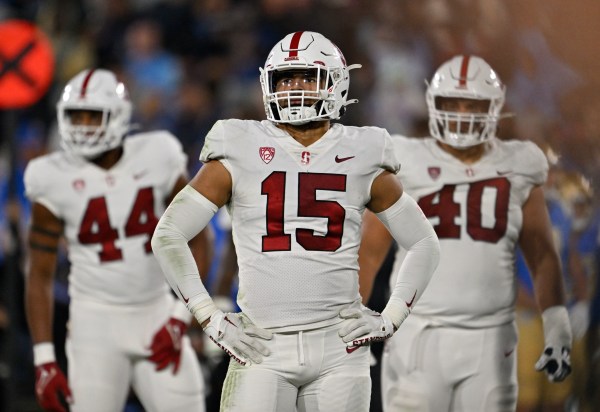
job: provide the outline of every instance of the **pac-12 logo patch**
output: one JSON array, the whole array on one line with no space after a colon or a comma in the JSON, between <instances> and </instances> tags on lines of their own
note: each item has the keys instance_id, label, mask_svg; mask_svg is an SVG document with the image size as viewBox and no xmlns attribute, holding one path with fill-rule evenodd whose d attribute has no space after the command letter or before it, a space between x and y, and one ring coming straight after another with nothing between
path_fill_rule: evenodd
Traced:
<instances>
[{"instance_id":1,"label":"pac-12 logo patch","mask_svg":"<svg viewBox=\"0 0 600 412\"><path fill-rule=\"evenodd\" d=\"M439 167L428 167L428 173L433 180L437 180L439 177L441 173L441 168Z\"/></svg>"},{"instance_id":2,"label":"pac-12 logo patch","mask_svg":"<svg viewBox=\"0 0 600 412\"><path fill-rule=\"evenodd\" d=\"M77 179L72 182L72 184L73 188L77 191L79 192L83 190L85 187L85 181L82 179Z\"/></svg>"},{"instance_id":3,"label":"pac-12 logo patch","mask_svg":"<svg viewBox=\"0 0 600 412\"><path fill-rule=\"evenodd\" d=\"M274 158L275 150L275 148L271 147L260 147L259 150L259 154L262 160L267 164Z\"/></svg>"}]
</instances>

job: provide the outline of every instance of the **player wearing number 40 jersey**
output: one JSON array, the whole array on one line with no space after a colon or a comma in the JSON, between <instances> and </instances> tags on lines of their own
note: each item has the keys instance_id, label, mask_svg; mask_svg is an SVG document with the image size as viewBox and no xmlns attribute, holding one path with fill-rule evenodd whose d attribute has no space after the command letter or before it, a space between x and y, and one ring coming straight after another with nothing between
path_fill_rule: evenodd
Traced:
<instances>
[{"instance_id":1,"label":"player wearing number 40 jersey","mask_svg":"<svg viewBox=\"0 0 600 412\"><path fill-rule=\"evenodd\" d=\"M33 203L29 239L29 266L26 287L26 310L34 346L34 360L36 368L36 392L40 405L46 410L57 411L64 410L60 397L71 403L70 411L122 411L131 385L147 411L204 411L203 385L198 363L185 332L191 316L183 304L173 297L151 249L150 242L153 231L167 203L185 184L186 158L178 141L166 132L143 133L123 138L129 129L131 107L124 87L110 71L97 69L83 71L68 83L58 104L58 121L64 150L35 159L28 164L25 174L26 193ZM57 365L52 342L52 285L60 237L67 241L70 265L69 282L69 330L67 343L68 381ZM209 240L204 232L194 239L194 250L206 265Z\"/></svg>"},{"instance_id":2,"label":"player wearing number 40 jersey","mask_svg":"<svg viewBox=\"0 0 600 412\"><path fill-rule=\"evenodd\" d=\"M295 32L276 44L268 58L260 76L268 121L219 120L208 134L200 157L204 164L199 172L175 198L159 222L151 244L170 283L204 327L205 332L232 357L221 397L221 411L312 411L368 411L370 398L369 342L390 338L410 312L410 303L420 297L438 261L438 243L435 232L414 201L404 193L394 175L399 168L388 133L381 128L331 125L352 101L347 100L350 70L337 46L317 32ZM225 314L217 309L200 280L186 241L202 229L221 205L227 205L232 218L232 232L238 257L239 273L238 301L242 314ZM407 249L409 257L399 269L398 282L387 305L380 315L360 305L357 261L362 215L366 207L377 213L399 243Z\"/></svg>"},{"instance_id":3,"label":"player wearing number 40 jersey","mask_svg":"<svg viewBox=\"0 0 600 412\"><path fill-rule=\"evenodd\" d=\"M560 263L553 241L542 188L548 169L544 153L531 142L498 140L494 137L504 99L504 86L487 63L477 56L458 56L440 66L428 87L427 96L432 137L415 139L393 136L395 151L403 165L399 176L406 191L414 197L433 225L440 240L441 256L439 265L428 287L399 332L387 343L382 362L382 386L384 410L389 411L513 411L516 407L516 337L514 306L516 289L514 267L516 244L520 245L533 274L538 304L543 313L546 346L535 368L545 371L551 381L562 381L570 372L569 352L571 345L571 334L565 306ZM360 252L361 288L366 299L370 293L371 282L391 243L391 238L372 215L365 218L363 242ZM396 256L398 265L406 257L401 246Z\"/></svg>"}]
</instances>

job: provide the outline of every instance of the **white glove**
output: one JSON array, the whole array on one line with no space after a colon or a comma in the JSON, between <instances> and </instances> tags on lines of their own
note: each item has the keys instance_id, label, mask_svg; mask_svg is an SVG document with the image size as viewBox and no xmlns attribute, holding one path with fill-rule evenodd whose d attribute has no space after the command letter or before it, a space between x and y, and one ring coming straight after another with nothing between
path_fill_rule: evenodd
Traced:
<instances>
[{"instance_id":1,"label":"white glove","mask_svg":"<svg viewBox=\"0 0 600 412\"><path fill-rule=\"evenodd\" d=\"M574 305L569 308L569 316L571 327L573 334L574 338L578 340L583 338L588 330L590 318L590 311L589 302L581 300L575 303Z\"/></svg>"},{"instance_id":2,"label":"white glove","mask_svg":"<svg viewBox=\"0 0 600 412\"><path fill-rule=\"evenodd\" d=\"M544 371L549 381L554 382L561 382L571 373L570 350L572 343L572 334L567 309L562 304L545 309L542 313L545 345L543 353L535 365L536 371Z\"/></svg>"},{"instance_id":3,"label":"white glove","mask_svg":"<svg viewBox=\"0 0 600 412\"><path fill-rule=\"evenodd\" d=\"M209 322L203 330L211 340L236 361L242 365L250 363L261 363L264 356L268 356L271 352L259 339L270 340L272 337L272 332L258 327L248 322L243 322L240 315L236 313L224 313L220 310L216 310L211 316Z\"/></svg>"},{"instance_id":4,"label":"white glove","mask_svg":"<svg viewBox=\"0 0 600 412\"><path fill-rule=\"evenodd\" d=\"M561 382L571 373L570 350L566 347L559 348L558 346L546 346L541 356L534 366L537 371L544 371L547 376L549 381L554 382Z\"/></svg>"},{"instance_id":5,"label":"white glove","mask_svg":"<svg viewBox=\"0 0 600 412\"><path fill-rule=\"evenodd\" d=\"M374 311L363 306L360 308L349 308L341 310L339 316L344 320L339 331L339 335L349 348L368 345L373 342L382 341L391 337L395 331L391 320L385 315Z\"/></svg>"}]
</instances>

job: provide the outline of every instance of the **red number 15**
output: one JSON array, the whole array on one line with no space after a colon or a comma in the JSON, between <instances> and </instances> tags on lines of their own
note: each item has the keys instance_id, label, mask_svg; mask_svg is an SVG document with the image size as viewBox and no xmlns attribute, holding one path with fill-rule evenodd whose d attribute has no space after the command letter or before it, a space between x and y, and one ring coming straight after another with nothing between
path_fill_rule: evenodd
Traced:
<instances>
[{"instance_id":1,"label":"red number 15","mask_svg":"<svg viewBox=\"0 0 600 412\"><path fill-rule=\"evenodd\" d=\"M336 201L316 199L317 190L337 191L342 192L346 191L346 175L311 173L299 173L298 180L298 207L297 216L302 217L327 218L327 232L325 236L315 235L313 230L304 228L297 228L295 232L296 240L305 250L322 251L335 251L341 246L345 216L345 209ZM261 194L267 196L266 215L266 235L262 236L262 251L266 252L291 250L291 234L285 233L284 226L286 172L272 172L261 184Z\"/></svg>"}]
</instances>

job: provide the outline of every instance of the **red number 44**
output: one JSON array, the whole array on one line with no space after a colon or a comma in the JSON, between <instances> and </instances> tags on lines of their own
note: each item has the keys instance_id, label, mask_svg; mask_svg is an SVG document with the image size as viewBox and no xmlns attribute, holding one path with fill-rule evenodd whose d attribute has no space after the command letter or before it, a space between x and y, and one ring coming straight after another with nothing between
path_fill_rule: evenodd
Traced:
<instances>
[{"instance_id":1,"label":"red number 44","mask_svg":"<svg viewBox=\"0 0 600 412\"><path fill-rule=\"evenodd\" d=\"M122 250L117 247L115 242L119 238L118 230L112 227L109 217L106 197L90 198L80 226L78 237L80 244L101 244L102 248L99 254L100 262L114 261L123 259ZM146 234L148 238L144 245L145 253L151 253L151 237L158 222L157 218L154 212L154 200L152 187L139 189L135 201L124 228L125 236L129 237Z\"/></svg>"}]
</instances>

